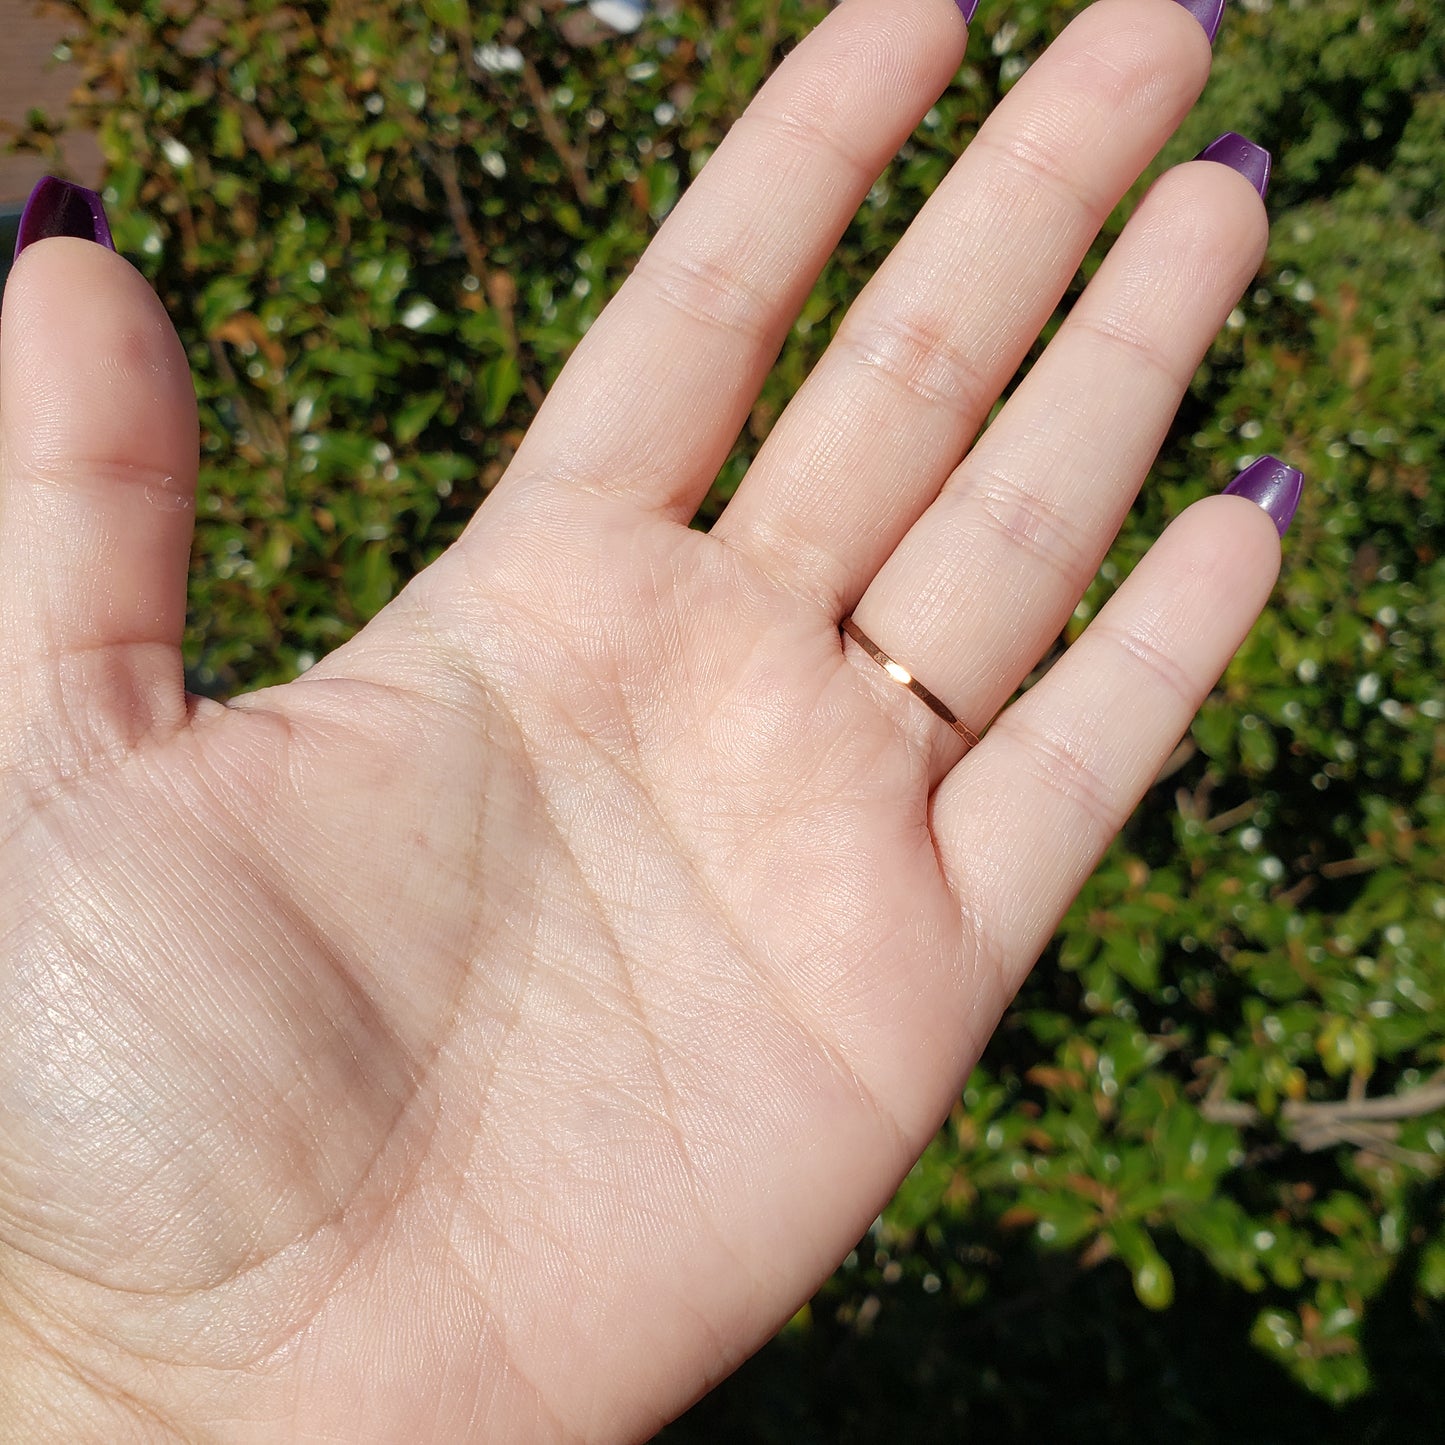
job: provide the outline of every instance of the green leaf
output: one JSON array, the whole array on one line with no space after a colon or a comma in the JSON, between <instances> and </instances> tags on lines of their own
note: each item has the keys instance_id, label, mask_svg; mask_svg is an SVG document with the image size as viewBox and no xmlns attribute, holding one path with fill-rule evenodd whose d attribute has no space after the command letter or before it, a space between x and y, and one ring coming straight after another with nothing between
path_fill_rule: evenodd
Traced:
<instances>
[{"instance_id":1,"label":"green leaf","mask_svg":"<svg viewBox=\"0 0 1445 1445\"><path fill-rule=\"evenodd\" d=\"M514 356L505 352L484 366L481 377L484 402L483 421L490 426L497 424L504 415L521 382L520 369Z\"/></svg>"},{"instance_id":2,"label":"green leaf","mask_svg":"<svg viewBox=\"0 0 1445 1445\"><path fill-rule=\"evenodd\" d=\"M451 30L470 30L469 8L466 0L423 0L423 8L428 17L440 27Z\"/></svg>"},{"instance_id":3,"label":"green leaf","mask_svg":"<svg viewBox=\"0 0 1445 1445\"><path fill-rule=\"evenodd\" d=\"M444 399L444 392L432 391L410 399L395 413L392 422L392 433L397 443L405 446L417 438L435 414Z\"/></svg>"},{"instance_id":4,"label":"green leaf","mask_svg":"<svg viewBox=\"0 0 1445 1445\"><path fill-rule=\"evenodd\" d=\"M1131 1271L1136 1296L1149 1310L1167 1309L1174 1297L1174 1279L1170 1267L1159 1253L1147 1231L1141 1226L1125 1221L1116 1221L1109 1226L1108 1232L1121 1258Z\"/></svg>"}]
</instances>

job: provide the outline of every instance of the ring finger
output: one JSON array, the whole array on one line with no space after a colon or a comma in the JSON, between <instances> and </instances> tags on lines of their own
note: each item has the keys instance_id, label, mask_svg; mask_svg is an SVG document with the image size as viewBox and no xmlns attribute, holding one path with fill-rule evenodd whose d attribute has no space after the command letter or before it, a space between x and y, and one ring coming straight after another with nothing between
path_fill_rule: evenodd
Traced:
<instances>
[{"instance_id":1,"label":"ring finger","mask_svg":"<svg viewBox=\"0 0 1445 1445\"><path fill-rule=\"evenodd\" d=\"M906 668L917 666L928 687L975 730L981 730L1060 630L1102 559L1161 444L1201 356L1260 263L1268 234L1260 195L1245 177L1223 164L1201 163L1177 168L1153 189L1059 333L989 430L876 576L853 614L863 633ZM936 783L963 751L959 740L859 653L861 672L905 731L928 750L930 782Z\"/></svg>"}]
</instances>

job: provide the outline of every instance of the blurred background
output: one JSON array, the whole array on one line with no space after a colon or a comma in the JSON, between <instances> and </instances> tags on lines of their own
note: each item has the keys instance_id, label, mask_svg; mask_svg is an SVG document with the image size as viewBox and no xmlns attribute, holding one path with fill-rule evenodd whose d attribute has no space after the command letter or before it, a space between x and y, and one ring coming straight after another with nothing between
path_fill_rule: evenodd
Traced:
<instances>
[{"instance_id":1,"label":"blurred background","mask_svg":"<svg viewBox=\"0 0 1445 1445\"><path fill-rule=\"evenodd\" d=\"M1151 176L1234 129L1276 153L1271 255L1205 363L1114 552L1058 645L1067 646L1172 516L1267 451L1309 475L1274 602L1048 950L929 1152L835 1276L759 1356L661 1438L680 1442L1437 1441L1445 1397L1445 499L1440 476L1445 437L1445 21L1433 0L1233 0L1205 99L1105 232L1059 309L1065 314ZM103 185L119 248L149 275L182 331L201 396L203 467L186 657L193 688L218 695L293 676L350 634L453 537L502 471L551 379L760 82L827 7L784 0L340 0L327 4L91 0L45 7L0 0L0 215L47 169ZM872 192L805 310L698 524L715 516L856 293L994 104L1081 6L1062 0L983 0L961 73Z\"/></svg>"}]
</instances>

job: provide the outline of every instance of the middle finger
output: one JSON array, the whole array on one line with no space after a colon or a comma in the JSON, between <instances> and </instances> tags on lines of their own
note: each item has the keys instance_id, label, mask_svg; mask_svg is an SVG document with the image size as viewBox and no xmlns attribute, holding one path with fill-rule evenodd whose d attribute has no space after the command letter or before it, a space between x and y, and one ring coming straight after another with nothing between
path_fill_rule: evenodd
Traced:
<instances>
[{"instance_id":1,"label":"middle finger","mask_svg":"<svg viewBox=\"0 0 1445 1445\"><path fill-rule=\"evenodd\" d=\"M712 534L756 559L768 573L838 616L847 612L949 475L1071 280L1104 219L1167 139L1197 97L1209 72L1209 43L1200 24L1174 0L1101 0L1076 19L1003 101L848 314L828 352L774 429Z\"/></svg>"}]
</instances>

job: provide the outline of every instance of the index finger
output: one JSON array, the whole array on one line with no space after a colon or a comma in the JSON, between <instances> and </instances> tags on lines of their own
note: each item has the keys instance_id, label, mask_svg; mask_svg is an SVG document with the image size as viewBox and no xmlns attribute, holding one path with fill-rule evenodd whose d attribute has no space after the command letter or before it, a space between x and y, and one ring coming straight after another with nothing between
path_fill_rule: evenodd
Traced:
<instances>
[{"instance_id":1,"label":"index finger","mask_svg":"<svg viewBox=\"0 0 1445 1445\"><path fill-rule=\"evenodd\" d=\"M770 79L682 199L622 289L587 335L557 382L513 465L516 473L558 475L688 521L722 465L809 290L877 177L943 90L961 62L967 33L963 16L976 0L848 0L817 27Z\"/></svg>"}]
</instances>

